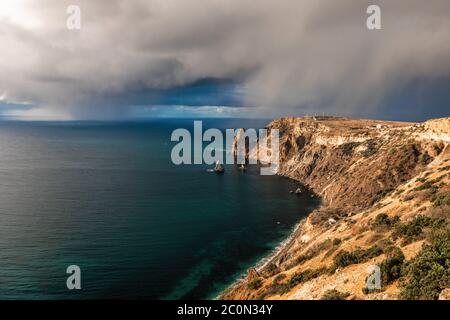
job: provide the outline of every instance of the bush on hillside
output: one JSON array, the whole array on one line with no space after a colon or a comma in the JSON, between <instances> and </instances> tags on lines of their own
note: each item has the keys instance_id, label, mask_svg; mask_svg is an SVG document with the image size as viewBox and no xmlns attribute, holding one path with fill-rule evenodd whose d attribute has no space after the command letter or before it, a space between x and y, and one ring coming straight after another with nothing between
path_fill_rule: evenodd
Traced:
<instances>
[{"instance_id":1,"label":"bush on hillside","mask_svg":"<svg viewBox=\"0 0 450 320\"><path fill-rule=\"evenodd\" d=\"M395 239L399 237L404 238L404 245L408 244L414 241L422 239L424 235L423 233L423 229L431 225L433 221L432 218L421 215L419 215L412 220L406 223L397 225L394 230L392 235Z\"/></svg>"},{"instance_id":2,"label":"bush on hillside","mask_svg":"<svg viewBox=\"0 0 450 320\"><path fill-rule=\"evenodd\" d=\"M280 283L286 278L286 274L282 273L274 277L273 282L273 284L278 284Z\"/></svg>"},{"instance_id":3,"label":"bush on hillside","mask_svg":"<svg viewBox=\"0 0 450 320\"><path fill-rule=\"evenodd\" d=\"M445 193L438 194L434 200L433 205L435 206L433 207L450 206L450 192L443 192Z\"/></svg>"},{"instance_id":4,"label":"bush on hillside","mask_svg":"<svg viewBox=\"0 0 450 320\"><path fill-rule=\"evenodd\" d=\"M351 294L341 292L335 289L331 289L333 290L327 290L321 298L321 300L346 300L346 298Z\"/></svg>"},{"instance_id":5,"label":"bush on hillside","mask_svg":"<svg viewBox=\"0 0 450 320\"><path fill-rule=\"evenodd\" d=\"M365 250L363 249L358 249L352 252L350 252L343 250L336 255L334 259L334 269L345 267L354 264L362 263L382 254L384 250L380 246L376 245Z\"/></svg>"},{"instance_id":6,"label":"bush on hillside","mask_svg":"<svg viewBox=\"0 0 450 320\"><path fill-rule=\"evenodd\" d=\"M379 265L381 273L381 284L383 287L390 284L401 277L403 264L404 266L405 257L402 251L397 247L393 247L387 255L386 259L382 261Z\"/></svg>"},{"instance_id":7,"label":"bush on hillside","mask_svg":"<svg viewBox=\"0 0 450 320\"><path fill-rule=\"evenodd\" d=\"M374 221L372 222L371 227L372 230L385 229L391 228L399 222L399 217L397 216L392 217L394 218L389 218L389 217L386 213L382 213L377 215Z\"/></svg>"},{"instance_id":8,"label":"bush on hillside","mask_svg":"<svg viewBox=\"0 0 450 320\"><path fill-rule=\"evenodd\" d=\"M423 248L407 265L404 270L404 278L402 282L400 296L402 299L417 300L425 300L437 299L442 290L450 287L450 232L447 230L446 232L433 238L431 243Z\"/></svg>"},{"instance_id":9,"label":"bush on hillside","mask_svg":"<svg viewBox=\"0 0 450 320\"><path fill-rule=\"evenodd\" d=\"M248 289L253 290L259 289L262 285L262 280L260 278L256 278L256 279L251 280L253 281L248 282L247 287Z\"/></svg>"}]
</instances>

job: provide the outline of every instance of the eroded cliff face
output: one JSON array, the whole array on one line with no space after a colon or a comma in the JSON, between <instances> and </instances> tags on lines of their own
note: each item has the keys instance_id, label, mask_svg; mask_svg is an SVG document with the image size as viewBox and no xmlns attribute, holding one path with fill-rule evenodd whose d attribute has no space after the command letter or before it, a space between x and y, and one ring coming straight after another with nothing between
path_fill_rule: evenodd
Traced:
<instances>
[{"instance_id":1,"label":"eroded cliff face","mask_svg":"<svg viewBox=\"0 0 450 320\"><path fill-rule=\"evenodd\" d=\"M271 122L267 128L280 130L280 166L278 174L297 180L323 198L323 205L299 225L293 238L263 270L253 270L248 278L224 293L222 299L249 299L254 298L277 299L318 299L329 290L333 289L347 293L351 297L359 299L394 299L398 297L398 280L384 286L383 291L363 294L369 266L379 263L387 256L387 250L340 268L336 267L336 256L343 251L365 250L384 245L399 248L408 260L420 251L425 240L419 236L406 244L401 237L393 239L392 230L371 228L379 215L385 215L387 219L395 217L403 224L419 215L432 216L439 214L448 217L450 211L446 205L437 208L433 203L439 195L449 192L450 150L450 118L432 120L421 124L326 117L308 118L283 118ZM257 157L257 150L249 150L249 157Z\"/></svg>"}]
</instances>

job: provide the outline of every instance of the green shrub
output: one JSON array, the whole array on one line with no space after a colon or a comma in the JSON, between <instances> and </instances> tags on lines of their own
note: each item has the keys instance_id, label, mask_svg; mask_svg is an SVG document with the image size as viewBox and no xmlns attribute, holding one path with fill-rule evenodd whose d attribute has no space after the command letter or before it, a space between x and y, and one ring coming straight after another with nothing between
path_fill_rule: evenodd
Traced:
<instances>
[{"instance_id":1,"label":"green shrub","mask_svg":"<svg viewBox=\"0 0 450 320\"><path fill-rule=\"evenodd\" d=\"M253 281L248 282L247 287L247 288L251 290L255 290L260 288L262 284L262 280L260 278L256 278L256 279L251 280Z\"/></svg>"},{"instance_id":2,"label":"green shrub","mask_svg":"<svg viewBox=\"0 0 450 320\"><path fill-rule=\"evenodd\" d=\"M391 188L386 188L381 190L373 197L371 201L371 205L373 205L391 193L392 193L393 189Z\"/></svg>"},{"instance_id":3,"label":"green shrub","mask_svg":"<svg viewBox=\"0 0 450 320\"><path fill-rule=\"evenodd\" d=\"M383 254L383 250L380 246L376 245L375 245L366 250L356 251L360 254L356 256L360 257L359 258L360 262L364 262L369 260L382 254Z\"/></svg>"},{"instance_id":4,"label":"green shrub","mask_svg":"<svg viewBox=\"0 0 450 320\"><path fill-rule=\"evenodd\" d=\"M349 265L358 263L358 261L355 255L354 254L344 250L345 251L342 251L338 252L334 259L334 265L337 267L345 267Z\"/></svg>"},{"instance_id":5,"label":"green shrub","mask_svg":"<svg viewBox=\"0 0 450 320\"><path fill-rule=\"evenodd\" d=\"M432 160L432 159L426 151L425 153L420 155L419 158L419 163L423 165L425 165L429 164Z\"/></svg>"},{"instance_id":6,"label":"green shrub","mask_svg":"<svg viewBox=\"0 0 450 320\"><path fill-rule=\"evenodd\" d=\"M280 274L279 274L276 276L275 277L273 280L273 284L278 284L283 281L286 277L286 274L282 273Z\"/></svg>"},{"instance_id":7,"label":"green shrub","mask_svg":"<svg viewBox=\"0 0 450 320\"><path fill-rule=\"evenodd\" d=\"M393 247L387 255L387 258L380 263L379 265L381 273L381 283L383 287L390 284L401 277L402 268L404 263L405 257L402 251L397 247Z\"/></svg>"},{"instance_id":8,"label":"green shrub","mask_svg":"<svg viewBox=\"0 0 450 320\"><path fill-rule=\"evenodd\" d=\"M450 192L445 192L436 196L436 197L433 203L434 207L449 206L450 206Z\"/></svg>"},{"instance_id":9,"label":"green shrub","mask_svg":"<svg viewBox=\"0 0 450 320\"><path fill-rule=\"evenodd\" d=\"M351 294L341 292L335 289L331 289L333 290L327 290L321 298L321 300L346 300L346 298Z\"/></svg>"},{"instance_id":10,"label":"green shrub","mask_svg":"<svg viewBox=\"0 0 450 320\"><path fill-rule=\"evenodd\" d=\"M392 236L395 238L401 237L405 239L404 244L407 244L419 239L423 238L423 229L431 225L434 219L424 216L420 215L415 217L412 221L402 224L397 225L394 230Z\"/></svg>"},{"instance_id":11,"label":"green shrub","mask_svg":"<svg viewBox=\"0 0 450 320\"><path fill-rule=\"evenodd\" d=\"M294 268L292 267L298 266L303 264L307 261L315 257L316 255L316 253L312 253L308 252L305 254L303 254L299 256L291 263L290 263L287 265L287 269Z\"/></svg>"},{"instance_id":12,"label":"green shrub","mask_svg":"<svg viewBox=\"0 0 450 320\"><path fill-rule=\"evenodd\" d=\"M406 266L404 272L404 278L402 282L400 296L402 299L425 300L437 299L442 290L450 287L450 232L448 231L439 236L435 237L430 244L425 246Z\"/></svg>"},{"instance_id":13,"label":"green shrub","mask_svg":"<svg viewBox=\"0 0 450 320\"><path fill-rule=\"evenodd\" d=\"M371 141L368 141L366 150L363 151L362 154L365 158L368 158L376 154L378 150L376 145L374 141L373 140L369 140Z\"/></svg>"},{"instance_id":14,"label":"green shrub","mask_svg":"<svg viewBox=\"0 0 450 320\"><path fill-rule=\"evenodd\" d=\"M444 174L432 180L431 183L433 183L433 184L441 182L447 175L448 174Z\"/></svg>"},{"instance_id":15,"label":"green shrub","mask_svg":"<svg viewBox=\"0 0 450 320\"><path fill-rule=\"evenodd\" d=\"M356 143L348 143L341 145L341 149L344 155L349 156L351 156L355 147L356 147L360 144Z\"/></svg>"},{"instance_id":16,"label":"green shrub","mask_svg":"<svg viewBox=\"0 0 450 320\"><path fill-rule=\"evenodd\" d=\"M382 290L374 288L375 289L370 289L366 287L365 286L362 290L363 294L367 295L368 294L372 293L381 292Z\"/></svg>"},{"instance_id":17,"label":"green shrub","mask_svg":"<svg viewBox=\"0 0 450 320\"><path fill-rule=\"evenodd\" d=\"M334 269L345 267L354 264L362 263L382 254L383 253L383 249L376 245L375 245L365 250L361 249L350 252L343 250L336 255L334 259Z\"/></svg>"},{"instance_id":18,"label":"green shrub","mask_svg":"<svg viewBox=\"0 0 450 320\"><path fill-rule=\"evenodd\" d=\"M434 218L429 227L431 228L432 232L438 232L445 229L449 222L450 221L444 218Z\"/></svg>"},{"instance_id":19,"label":"green shrub","mask_svg":"<svg viewBox=\"0 0 450 320\"><path fill-rule=\"evenodd\" d=\"M371 227L372 230L379 229L384 229L393 227L395 225L399 222L399 217L397 216L390 218L389 217L386 213L382 213L377 215L374 221L372 222Z\"/></svg>"},{"instance_id":20,"label":"green shrub","mask_svg":"<svg viewBox=\"0 0 450 320\"><path fill-rule=\"evenodd\" d=\"M290 288L287 284L283 283L284 284L275 283L277 284L272 284L266 288L268 289L266 290L260 295L258 299L262 300L266 297L272 295L278 294L281 295L285 293L289 292Z\"/></svg>"},{"instance_id":21,"label":"green shrub","mask_svg":"<svg viewBox=\"0 0 450 320\"><path fill-rule=\"evenodd\" d=\"M321 268L317 269L308 269L304 271L297 273L294 274L288 282L288 284L291 288L294 287L299 284L302 283L309 281L327 272L327 268Z\"/></svg>"},{"instance_id":22,"label":"green shrub","mask_svg":"<svg viewBox=\"0 0 450 320\"><path fill-rule=\"evenodd\" d=\"M277 279L279 280L274 279L273 283L269 286L264 294L264 296L275 294L283 294L288 292L294 287L299 284L306 282L318 277L323 274L324 274L329 270L326 268L320 268L316 269L308 269L304 271L293 274L291 278L285 283L279 283L286 277L283 273L279 276L283 276L282 279Z\"/></svg>"},{"instance_id":23,"label":"green shrub","mask_svg":"<svg viewBox=\"0 0 450 320\"><path fill-rule=\"evenodd\" d=\"M420 191L424 190L431 189L432 192L436 192L438 189L434 184L429 181L428 181L413 189L413 191Z\"/></svg>"}]
</instances>

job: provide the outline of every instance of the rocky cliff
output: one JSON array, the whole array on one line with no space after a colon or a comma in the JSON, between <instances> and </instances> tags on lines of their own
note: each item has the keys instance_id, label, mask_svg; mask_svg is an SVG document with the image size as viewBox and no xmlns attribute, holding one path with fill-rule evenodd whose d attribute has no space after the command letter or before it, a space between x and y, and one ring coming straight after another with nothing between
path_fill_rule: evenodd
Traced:
<instances>
[{"instance_id":1,"label":"rocky cliff","mask_svg":"<svg viewBox=\"0 0 450 320\"><path fill-rule=\"evenodd\" d=\"M437 232L444 233L448 230L450 195L450 118L431 120L424 123L407 123L327 117L307 117L303 118L284 118L272 121L266 128L280 130L280 157L281 163L278 174L294 179L321 197L323 204L299 224L291 240L262 270L251 270L247 278L225 292L221 298L228 299L315 299L330 297L362 299L394 299L406 297L409 278L406 266L413 264L414 258L424 250ZM381 266L383 279L382 288L371 290L367 288L367 277L371 275L373 266ZM449 271L445 271L440 285L445 289L450 279ZM390 265L397 261L398 272L391 276ZM249 150L248 157L256 157L256 150ZM436 227L436 221L443 222Z\"/></svg>"}]
</instances>

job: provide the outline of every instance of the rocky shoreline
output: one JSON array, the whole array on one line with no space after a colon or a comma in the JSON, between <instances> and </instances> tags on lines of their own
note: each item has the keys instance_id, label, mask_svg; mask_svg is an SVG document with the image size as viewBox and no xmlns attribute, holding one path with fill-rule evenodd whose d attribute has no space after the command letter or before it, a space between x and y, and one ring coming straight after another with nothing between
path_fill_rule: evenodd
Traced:
<instances>
[{"instance_id":1,"label":"rocky shoreline","mask_svg":"<svg viewBox=\"0 0 450 320\"><path fill-rule=\"evenodd\" d=\"M422 123L408 123L328 117L285 118L272 121L266 128L280 130L280 156L281 164L278 174L298 181L323 198L323 204L299 223L288 238L271 254L250 270L246 278L237 282L219 297L223 299L319 299L327 290L344 289L352 298L361 299L397 298L399 292L398 283L392 283L381 293L363 294L368 265L378 263L387 255L382 253L348 267L331 271L339 253L345 251L369 249L389 240L391 236L386 232L371 230L370 226L378 215L384 214L388 217L397 217L402 221L408 221L419 215L435 216L436 210L432 198L447 193L450 173L450 118L433 120ZM389 246L397 246L408 259L413 258L424 245L423 238L406 245L397 241ZM255 157L255 150L248 150L248 157ZM295 282L300 274L304 280ZM283 278L292 279L286 283Z\"/></svg>"},{"instance_id":2,"label":"rocky shoreline","mask_svg":"<svg viewBox=\"0 0 450 320\"><path fill-rule=\"evenodd\" d=\"M292 229L292 230L286 238L280 242L280 244L273 249L270 253L261 259L256 263L254 267L250 268L247 272L248 273L256 272L257 273L263 272L265 268L276 260L292 243L295 239L298 231L301 227L306 221L306 218L302 218ZM247 281L247 276L243 276L238 279L231 284L226 290L218 295L216 299L221 300L223 297L224 293L238 287Z\"/></svg>"}]
</instances>

